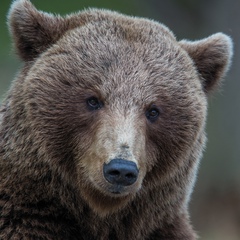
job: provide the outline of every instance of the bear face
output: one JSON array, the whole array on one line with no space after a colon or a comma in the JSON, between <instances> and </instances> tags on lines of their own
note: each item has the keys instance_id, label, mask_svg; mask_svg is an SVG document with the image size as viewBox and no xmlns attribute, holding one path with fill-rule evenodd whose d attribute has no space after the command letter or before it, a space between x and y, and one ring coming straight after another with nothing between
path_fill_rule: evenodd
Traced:
<instances>
[{"instance_id":1,"label":"bear face","mask_svg":"<svg viewBox=\"0 0 240 240\"><path fill-rule=\"evenodd\" d=\"M27 120L45 141L40 144L47 144L46 151L51 156L58 156L58 164L69 165L64 170L76 176L82 196L96 209L95 205L101 206L99 212L103 212L103 207L113 210L107 199L111 200L118 209L122 204L126 204L141 188L143 180L146 175L152 175L152 171L158 172L156 181L164 181L188 160L190 152L195 150L192 145L204 137L204 126L206 111L206 97L202 89L197 72L192 61L183 49L179 47L169 31L163 35L163 26L152 26L149 21L143 31L136 21L136 29L137 35L132 33L124 22L111 23L112 13L106 13L106 23L101 25L96 20L78 28L68 32L59 40L38 58L29 71L23 84L28 88L24 93L26 101ZM115 159L122 159L135 163L138 172L136 181L132 184L128 185L118 183L113 184L106 180L104 173L104 165ZM94 14L100 14L99 10L95 10ZM156 38L161 43L156 45Z\"/></svg>"},{"instance_id":2,"label":"bear face","mask_svg":"<svg viewBox=\"0 0 240 240\"><path fill-rule=\"evenodd\" d=\"M171 220L179 214L187 214L187 205L195 179L196 171L205 143L205 123L207 111L207 96L218 84L228 69L232 53L232 46L230 38L220 33L200 41L192 42L186 40L178 42L170 30L161 24L149 20L125 16L111 11L91 9L64 18L37 11L28 0L14 1L9 14L9 25L17 52L25 63L23 70L15 81L1 110L1 145L3 150L0 154L0 159L8 159L13 169L27 175L34 175L38 180L46 173L38 166L45 165L65 184L71 185L74 190L70 193L85 203L94 213L103 218L128 208L133 203L138 206L146 205L150 214L143 213L143 217L150 216L163 209L166 213L156 217L154 225L159 224L162 216L171 215ZM15 152L21 152L17 157ZM156 229L151 225L150 230Z\"/></svg>"}]
</instances>

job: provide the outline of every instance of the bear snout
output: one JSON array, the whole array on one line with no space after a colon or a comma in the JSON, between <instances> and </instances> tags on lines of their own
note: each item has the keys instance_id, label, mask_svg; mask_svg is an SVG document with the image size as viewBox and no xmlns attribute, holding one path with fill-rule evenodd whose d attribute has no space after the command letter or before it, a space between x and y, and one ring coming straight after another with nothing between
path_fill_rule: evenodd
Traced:
<instances>
[{"instance_id":1,"label":"bear snout","mask_svg":"<svg viewBox=\"0 0 240 240\"><path fill-rule=\"evenodd\" d=\"M104 177L107 181L113 185L112 192L115 193L120 193L122 188L126 186L129 186L135 183L138 177L139 171L136 164L134 162L118 158L112 160L108 163L107 164L105 163L103 167L103 171Z\"/></svg>"}]
</instances>

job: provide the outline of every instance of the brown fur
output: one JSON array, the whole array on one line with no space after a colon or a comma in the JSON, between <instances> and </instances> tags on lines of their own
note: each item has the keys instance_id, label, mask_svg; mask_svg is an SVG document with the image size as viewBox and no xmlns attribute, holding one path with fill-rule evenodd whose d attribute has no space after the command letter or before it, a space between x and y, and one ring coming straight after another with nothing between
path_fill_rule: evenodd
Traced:
<instances>
[{"instance_id":1,"label":"brown fur","mask_svg":"<svg viewBox=\"0 0 240 240\"><path fill-rule=\"evenodd\" d=\"M189 222L188 204L205 141L204 131L207 107L207 94L216 87L228 69L232 53L230 38L220 33L203 40L194 42L186 41L178 42L170 31L162 24L145 19L129 17L115 12L92 9L68 16L64 18L37 11L28 0L18 0L13 3L9 15L9 25L17 53L25 63L23 69L15 80L0 110L0 239L160 239L171 239L194 240L196 236ZM139 170L139 176L134 184L124 187L118 195L111 192L112 185L104 179L102 168L104 164L117 157L126 159L136 163ZM87 99L92 96L97 97L102 104L100 109L92 110L87 107ZM153 122L146 118L146 114L153 106L159 110L159 116Z\"/></svg>"}]
</instances>

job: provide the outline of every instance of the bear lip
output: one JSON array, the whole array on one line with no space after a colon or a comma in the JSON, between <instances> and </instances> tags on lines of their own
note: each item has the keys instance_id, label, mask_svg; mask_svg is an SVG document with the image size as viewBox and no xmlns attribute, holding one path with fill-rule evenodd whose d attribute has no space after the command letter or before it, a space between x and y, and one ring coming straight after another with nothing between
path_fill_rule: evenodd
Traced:
<instances>
[{"instance_id":1,"label":"bear lip","mask_svg":"<svg viewBox=\"0 0 240 240\"><path fill-rule=\"evenodd\" d=\"M122 193L119 191L114 192L116 191L114 191L110 192L117 195Z\"/></svg>"},{"instance_id":2,"label":"bear lip","mask_svg":"<svg viewBox=\"0 0 240 240\"><path fill-rule=\"evenodd\" d=\"M105 190L105 194L106 194L111 197L118 198L125 197L129 195L135 194L136 193L135 189L132 189L132 187L128 188L130 187L126 187L116 184L111 186L106 189Z\"/></svg>"},{"instance_id":3,"label":"bear lip","mask_svg":"<svg viewBox=\"0 0 240 240\"><path fill-rule=\"evenodd\" d=\"M125 192L124 190L124 187L121 185L115 185L111 186L111 188L109 190L109 192L113 194L118 194L116 195L121 194Z\"/></svg>"}]
</instances>

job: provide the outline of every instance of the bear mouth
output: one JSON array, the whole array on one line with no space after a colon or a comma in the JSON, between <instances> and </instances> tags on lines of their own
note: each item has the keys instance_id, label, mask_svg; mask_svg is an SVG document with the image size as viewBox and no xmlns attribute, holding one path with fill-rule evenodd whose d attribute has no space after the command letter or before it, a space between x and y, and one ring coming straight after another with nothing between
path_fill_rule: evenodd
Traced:
<instances>
[{"instance_id":1,"label":"bear mouth","mask_svg":"<svg viewBox=\"0 0 240 240\"><path fill-rule=\"evenodd\" d=\"M114 191L110 192L117 195L122 193L119 191Z\"/></svg>"},{"instance_id":2,"label":"bear mouth","mask_svg":"<svg viewBox=\"0 0 240 240\"><path fill-rule=\"evenodd\" d=\"M121 185L113 185L109 188L109 192L112 194L117 195L123 194L125 191L124 187Z\"/></svg>"},{"instance_id":3,"label":"bear mouth","mask_svg":"<svg viewBox=\"0 0 240 240\"><path fill-rule=\"evenodd\" d=\"M123 194L126 195L126 189L124 189L124 187L120 185L112 185L108 190L108 192L115 195L119 195Z\"/></svg>"}]
</instances>

